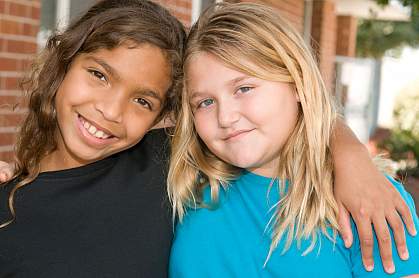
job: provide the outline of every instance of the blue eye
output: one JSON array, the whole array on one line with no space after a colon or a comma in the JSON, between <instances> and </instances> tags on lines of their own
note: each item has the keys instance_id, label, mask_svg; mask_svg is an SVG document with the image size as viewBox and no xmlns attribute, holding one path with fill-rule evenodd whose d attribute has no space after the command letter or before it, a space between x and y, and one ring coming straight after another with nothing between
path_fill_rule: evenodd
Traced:
<instances>
[{"instance_id":1,"label":"blue eye","mask_svg":"<svg viewBox=\"0 0 419 278\"><path fill-rule=\"evenodd\" d=\"M137 98L136 97L135 102L146 108L150 110L152 110L152 106L151 105L148 101L143 98Z\"/></svg>"},{"instance_id":2,"label":"blue eye","mask_svg":"<svg viewBox=\"0 0 419 278\"><path fill-rule=\"evenodd\" d=\"M212 99L206 99L204 100L200 102L199 101L198 108L205 108L213 104L214 102L214 100Z\"/></svg>"},{"instance_id":3,"label":"blue eye","mask_svg":"<svg viewBox=\"0 0 419 278\"><path fill-rule=\"evenodd\" d=\"M241 93L246 93L253 89L253 87L245 86L243 87L241 87L237 90Z\"/></svg>"}]
</instances>

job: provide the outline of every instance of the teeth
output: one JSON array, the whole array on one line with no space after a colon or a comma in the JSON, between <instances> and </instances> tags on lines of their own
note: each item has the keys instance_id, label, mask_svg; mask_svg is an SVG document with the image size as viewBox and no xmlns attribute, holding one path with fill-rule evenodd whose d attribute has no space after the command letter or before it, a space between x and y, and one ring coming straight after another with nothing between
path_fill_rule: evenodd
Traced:
<instances>
[{"instance_id":1,"label":"teeth","mask_svg":"<svg viewBox=\"0 0 419 278\"><path fill-rule=\"evenodd\" d=\"M95 126L91 125L88 129L89 133L91 133L93 136L95 134L97 130Z\"/></svg>"},{"instance_id":2,"label":"teeth","mask_svg":"<svg viewBox=\"0 0 419 278\"><path fill-rule=\"evenodd\" d=\"M100 138L103 138L104 134L104 132L102 131L98 131L93 135Z\"/></svg>"},{"instance_id":3,"label":"teeth","mask_svg":"<svg viewBox=\"0 0 419 278\"><path fill-rule=\"evenodd\" d=\"M84 127L89 133L90 134L98 138L102 139L106 139L110 137L110 135L101 130L99 130L94 126L88 122L83 118L81 118L82 122Z\"/></svg>"}]
</instances>

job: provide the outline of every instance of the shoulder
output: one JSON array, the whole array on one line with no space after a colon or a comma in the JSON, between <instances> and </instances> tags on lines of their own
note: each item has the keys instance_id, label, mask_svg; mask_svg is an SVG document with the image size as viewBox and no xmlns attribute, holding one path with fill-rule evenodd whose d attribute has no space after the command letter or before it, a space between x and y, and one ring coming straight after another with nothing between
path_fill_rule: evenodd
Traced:
<instances>
[{"instance_id":1,"label":"shoulder","mask_svg":"<svg viewBox=\"0 0 419 278\"><path fill-rule=\"evenodd\" d=\"M165 147L168 147L169 139L169 135L168 130L164 128L159 128L161 129L153 129L148 132L141 141L144 144L152 146L161 147L162 147L163 144Z\"/></svg>"},{"instance_id":2,"label":"shoulder","mask_svg":"<svg viewBox=\"0 0 419 278\"><path fill-rule=\"evenodd\" d=\"M165 129L156 129L150 131L134 146L129 149L115 155L119 156L120 163L125 161L125 164L129 164L128 166L139 168L158 167L162 167L166 168L169 158L169 136Z\"/></svg>"},{"instance_id":3,"label":"shoulder","mask_svg":"<svg viewBox=\"0 0 419 278\"><path fill-rule=\"evenodd\" d=\"M10 210L8 205L8 201L10 194L11 190L14 188L17 183L18 182L14 180L12 181L1 184L0 185L0 224L1 224L10 219L11 215Z\"/></svg>"}]
</instances>

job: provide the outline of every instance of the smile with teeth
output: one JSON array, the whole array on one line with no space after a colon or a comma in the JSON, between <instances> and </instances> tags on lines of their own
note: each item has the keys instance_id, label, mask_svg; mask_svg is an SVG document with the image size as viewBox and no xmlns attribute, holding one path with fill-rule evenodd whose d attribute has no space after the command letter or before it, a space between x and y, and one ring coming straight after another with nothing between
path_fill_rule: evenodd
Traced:
<instances>
[{"instance_id":1,"label":"smile with teeth","mask_svg":"<svg viewBox=\"0 0 419 278\"><path fill-rule=\"evenodd\" d=\"M93 136L100 139L107 139L113 136L111 135L110 135L99 129L95 126L87 121L87 120L80 116L80 120L83 126L88 133Z\"/></svg>"}]
</instances>

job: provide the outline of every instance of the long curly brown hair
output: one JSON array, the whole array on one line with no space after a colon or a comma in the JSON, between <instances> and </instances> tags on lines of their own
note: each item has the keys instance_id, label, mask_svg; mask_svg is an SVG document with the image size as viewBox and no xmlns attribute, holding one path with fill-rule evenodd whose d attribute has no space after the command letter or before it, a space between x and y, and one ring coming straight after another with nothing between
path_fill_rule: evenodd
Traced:
<instances>
[{"instance_id":1,"label":"long curly brown hair","mask_svg":"<svg viewBox=\"0 0 419 278\"><path fill-rule=\"evenodd\" d=\"M87 12L74 22L62 33L57 32L50 37L45 48L33 64L31 72L22 84L28 99L28 113L19 132L17 140L14 179L17 179L17 183L11 191L9 196L8 203L12 219L0 225L0 228L5 227L13 221L16 215L13 203L15 193L20 188L32 182L40 174L40 163L43 158L55 150L57 146L56 138L57 122L55 110L55 96L73 60L82 53L88 53L103 49L111 50L127 41L137 44L147 43L158 47L163 50L168 61L171 66L172 84L166 95L166 100L157 121L173 109L182 84L182 59L186 35L183 25L165 9L159 5L147 0L103 0L90 8Z\"/></svg>"}]
</instances>

